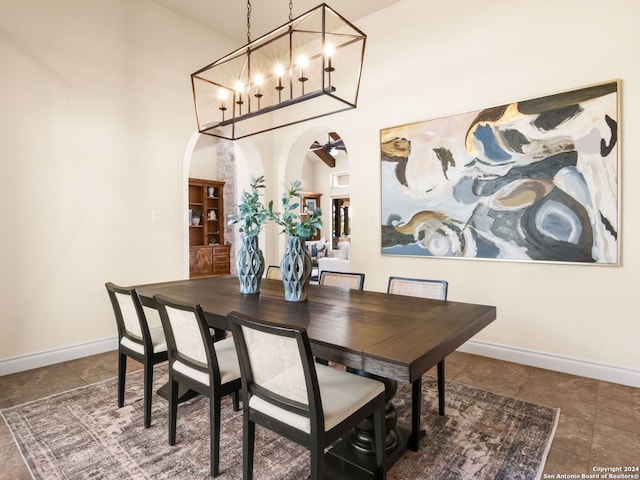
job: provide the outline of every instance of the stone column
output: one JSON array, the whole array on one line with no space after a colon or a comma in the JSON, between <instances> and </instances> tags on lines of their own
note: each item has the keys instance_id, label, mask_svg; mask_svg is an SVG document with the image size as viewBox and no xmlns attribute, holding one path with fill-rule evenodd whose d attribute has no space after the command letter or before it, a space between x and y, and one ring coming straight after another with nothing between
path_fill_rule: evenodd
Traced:
<instances>
[{"instance_id":1,"label":"stone column","mask_svg":"<svg viewBox=\"0 0 640 480\"><path fill-rule=\"evenodd\" d=\"M237 183L237 168L235 154L235 145L233 141L223 139L219 139L217 146L217 179L225 182L224 191L224 233L225 243L232 244L230 256L230 260L231 274L236 275L236 265L235 250L234 246L238 241L235 237L235 233L236 229L232 226L227 225L227 215L233 212L237 211L236 193Z\"/></svg>"}]
</instances>

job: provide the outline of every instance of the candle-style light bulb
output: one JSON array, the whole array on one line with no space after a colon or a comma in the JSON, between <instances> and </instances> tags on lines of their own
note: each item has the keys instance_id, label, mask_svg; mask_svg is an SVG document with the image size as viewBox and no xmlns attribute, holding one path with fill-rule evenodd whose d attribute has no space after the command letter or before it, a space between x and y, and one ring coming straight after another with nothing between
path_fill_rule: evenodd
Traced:
<instances>
[{"instance_id":1,"label":"candle-style light bulb","mask_svg":"<svg viewBox=\"0 0 640 480\"><path fill-rule=\"evenodd\" d=\"M257 74L254 78L254 82L253 82L256 88L256 90L254 95L257 99L258 103L258 109L260 109L260 102L262 95L263 97L262 90L262 86L264 83L264 78L261 74Z\"/></svg>"},{"instance_id":2,"label":"candle-style light bulb","mask_svg":"<svg viewBox=\"0 0 640 480\"><path fill-rule=\"evenodd\" d=\"M226 109L226 103L225 105L226 100L228 97L228 92L225 90L220 90L218 94L218 98L220 101L220 109Z\"/></svg>"},{"instance_id":3,"label":"candle-style light bulb","mask_svg":"<svg viewBox=\"0 0 640 480\"><path fill-rule=\"evenodd\" d=\"M335 50L334 46L330 44L326 44L325 47L325 56L327 64L327 65L324 70L327 72L331 72L335 70L335 69L332 65L332 56L334 55L335 51Z\"/></svg>"},{"instance_id":4,"label":"candle-style light bulb","mask_svg":"<svg viewBox=\"0 0 640 480\"><path fill-rule=\"evenodd\" d=\"M234 89L237 95L237 98L236 103L239 107L239 115L242 115L242 105L244 102L242 96L242 92L244 89L244 84L239 80L234 84Z\"/></svg>"},{"instance_id":5,"label":"candle-style light bulb","mask_svg":"<svg viewBox=\"0 0 640 480\"><path fill-rule=\"evenodd\" d=\"M299 55L297 59L297 64L300 68L300 73L302 78L304 75L304 69L308 64L308 60L306 56L303 55Z\"/></svg>"},{"instance_id":6,"label":"candle-style light bulb","mask_svg":"<svg viewBox=\"0 0 640 480\"><path fill-rule=\"evenodd\" d=\"M274 73L276 76L278 80L276 87L276 90L281 90L284 88L282 84L282 77L284 74L284 67L280 64L276 64L274 68Z\"/></svg>"},{"instance_id":7,"label":"candle-style light bulb","mask_svg":"<svg viewBox=\"0 0 640 480\"><path fill-rule=\"evenodd\" d=\"M220 101L219 111L220 109L222 113L222 121L224 121L224 114L227 109L226 104L226 100L228 96L228 94L226 90L220 90L218 93L218 98Z\"/></svg>"},{"instance_id":8,"label":"candle-style light bulb","mask_svg":"<svg viewBox=\"0 0 640 480\"><path fill-rule=\"evenodd\" d=\"M328 75L328 87L330 91L335 91L332 85L331 78L331 74L335 69L332 64L332 57L335 51L334 45L327 43L324 50L325 60L325 66L324 70Z\"/></svg>"},{"instance_id":9,"label":"candle-style light bulb","mask_svg":"<svg viewBox=\"0 0 640 480\"><path fill-rule=\"evenodd\" d=\"M281 102L281 93L284 88L282 84L282 77L284 74L284 67L280 64L276 64L274 68L274 74L276 75L277 79L277 83L275 87L275 88L278 92L279 98L279 102Z\"/></svg>"},{"instance_id":10,"label":"candle-style light bulb","mask_svg":"<svg viewBox=\"0 0 640 480\"><path fill-rule=\"evenodd\" d=\"M241 95L243 90L244 90L244 86L242 82L241 81L237 81L234 85L234 90L240 95Z\"/></svg>"},{"instance_id":11,"label":"candle-style light bulb","mask_svg":"<svg viewBox=\"0 0 640 480\"><path fill-rule=\"evenodd\" d=\"M299 82L301 82L302 88L302 95L304 95L304 84L308 79L308 78L304 76L304 69L308 64L308 60L304 55L300 55L297 59L297 64L300 68L300 76L298 79Z\"/></svg>"},{"instance_id":12,"label":"candle-style light bulb","mask_svg":"<svg viewBox=\"0 0 640 480\"><path fill-rule=\"evenodd\" d=\"M261 90L261 88L264 83L264 77L260 74L256 74L256 75L254 78L254 83L256 86L256 92L260 92Z\"/></svg>"}]
</instances>

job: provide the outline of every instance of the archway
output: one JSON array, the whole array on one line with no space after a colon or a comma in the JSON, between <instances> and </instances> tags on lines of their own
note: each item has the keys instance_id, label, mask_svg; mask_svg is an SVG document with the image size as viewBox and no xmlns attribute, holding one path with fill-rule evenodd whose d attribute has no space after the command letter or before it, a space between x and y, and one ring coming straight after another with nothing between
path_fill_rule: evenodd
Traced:
<instances>
[{"instance_id":1,"label":"archway","mask_svg":"<svg viewBox=\"0 0 640 480\"><path fill-rule=\"evenodd\" d=\"M238 201L242 191L248 188L251 175L257 176L264 174L264 163L259 150L253 141L245 140L239 143L195 132L188 141L184 156L182 185L183 189L182 209L183 213L183 261L185 277L189 278L189 257L188 190L189 178L200 178L224 181L224 208L225 216L237 210ZM225 243L232 244L230 263L231 272L235 272L235 255L240 243L236 227L227 225L225 220L224 225L224 233Z\"/></svg>"},{"instance_id":2,"label":"archway","mask_svg":"<svg viewBox=\"0 0 640 480\"><path fill-rule=\"evenodd\" d=\"M350 230L345 231L344 213L349 214L349 209L345 209L349 204L350 197L349 174L349 166L347 144L333 128L326 126L318 126L309 129L298 136L291 146L284 171L284 178L286 182L298 179L302 181L302 191L321 193L320 206L323 212L323 225L322 236L336 248L337 240L333 241L333 233L337 232L338 236L346 234L350 235ZM349 217L346 216L346 228L349 229ZM343 216L336 228L337 217ZM340 147L331 152L333 146Z\"/></svg>"}]
</instances>

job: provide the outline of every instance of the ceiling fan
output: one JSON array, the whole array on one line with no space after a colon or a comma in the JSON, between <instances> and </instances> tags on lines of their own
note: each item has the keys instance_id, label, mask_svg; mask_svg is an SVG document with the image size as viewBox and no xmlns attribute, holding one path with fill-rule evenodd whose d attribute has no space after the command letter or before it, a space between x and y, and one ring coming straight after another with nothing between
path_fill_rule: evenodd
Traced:
<instances>
[{"instance_id":1,"label":"ceiling fan","mask_svg":"<svg viewBox=\"0 0 640 480\"><path fill-rule=\"evenodd\" d=\"M309 150L313 152L324 162L331 168L335 167L335 155L340 151L347 151L343 141L336 132L330 132L328 135L328 141L324 144L322 144L316 140L310 145Z\"/></svg>"}]
</instances>

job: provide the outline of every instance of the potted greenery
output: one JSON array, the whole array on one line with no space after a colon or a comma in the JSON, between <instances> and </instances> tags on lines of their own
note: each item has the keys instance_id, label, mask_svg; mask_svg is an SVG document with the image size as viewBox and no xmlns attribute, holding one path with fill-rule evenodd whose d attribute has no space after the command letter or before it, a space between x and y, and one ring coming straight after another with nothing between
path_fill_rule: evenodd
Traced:
<instances>
[{"instance_id":1,"label":"potted greenery","mask_svg":"<svg viewBox=\"0 0 640 480\"><path fill-rule=\"evenodd\" d=\"M273 210L273 201L269 203L269 215L274 222L282 227L282 232L288 236L286 248L280 266L281 275L283 280L286 301L305 301L307 297L307 291L312 271L312 261L304 245L304 241L317 233L318 228L322 226L322 211L318 208L310 209L303 215L299 215L302 198L300 191L301 183L298 179L288 185L282 196L281 202L283 211L278 213Z\"/></svg>"},{"instance_id":2,"label":"potted greenery","mask_svg":"<svg viewBox=\"0 0 640 480\"><path fill-rule=\"evenodd\" d=\"M264 175L256 178L252 177L250 183L250 191L243 191L237 214L229 215L228 220L228 225L239 224L242 237L242 245L237 255L236 264L241 293L246 294L260 293L260 283L265 267L264 256L258 245L258 237L263 225L270 219L270 214L261 201L261 190L265 188L265 182Z\"/></svg>"}]
</instances>

